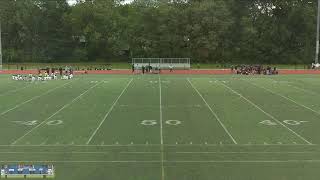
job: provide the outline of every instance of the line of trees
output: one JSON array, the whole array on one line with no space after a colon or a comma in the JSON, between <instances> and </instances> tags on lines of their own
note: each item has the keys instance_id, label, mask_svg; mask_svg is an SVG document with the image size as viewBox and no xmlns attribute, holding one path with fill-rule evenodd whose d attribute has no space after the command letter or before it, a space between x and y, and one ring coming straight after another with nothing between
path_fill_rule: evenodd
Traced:
<instances>
[{"instance_id":1,"label":"line of trees","mask_svg":"<svg viewBox=\"0 0 320 180\"><path fill-rule=\"evenodd\" d=\"M92 62L101 61L105 62L122 61L127 61L132 57L189 57L198 62L219 63L279 63L310 64L314 58L316 29L316 16L317 4L316 0L179 0L136 0L132 3L126 4L121 0L78 0L77 4L70 6L67 0L0 0L0 15L2 27L3 56L4 62Z\"/></svg>"}]
</instances>

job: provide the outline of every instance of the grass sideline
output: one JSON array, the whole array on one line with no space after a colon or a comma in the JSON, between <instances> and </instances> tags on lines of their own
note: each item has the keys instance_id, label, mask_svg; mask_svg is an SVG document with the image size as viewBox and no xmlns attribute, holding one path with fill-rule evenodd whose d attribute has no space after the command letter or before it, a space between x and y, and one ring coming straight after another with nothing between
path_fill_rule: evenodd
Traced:
<instances>
[{"instance_id":1,"label":"grass sideline","mask_svg":"<svg viewBox=\"0 0 320 180\"><path fill-rule=\"evenodd\" d=\"M33 69L43 68L50 67L65 67L66 65L75 67L80 69L95 68L105 68L110 67L113 69L131 69L131 67L130 63L129 63L110 62L112 63L19 63L3 64L3 69L6 70L20 70L22 66L23 68L28 70ZM191 64L191 68L194 69L229 69L231 65L213 64L206 64L200 63L202 64ZM273 64L272 64L268 66L275 67L279 69L308 69L309 65L300 64L298 65ZM267 66L269 65L264 65Z\"/></svg>"},{"instance_id":2,"label":"grass sideline","mask_svg":"<svg viewBox=\"0 0 320 180\"><path fill-rule=\"evenodd\" d=\"M88 179L137 180L174 180L178 179L191 180L198 179L205 180L214 178L220 180L268 180L272 179L295 180L317 180L320 175L320 138L318 129L319 125L320 75L247 76L227 75L212 76L208 75L94 75L79 76L70 81L56 81L29 83L12 81L9 75L0 75L0 164L17 163L53 163L57 169L55 179L82 180Z\"/></svg>"}]
</instances>

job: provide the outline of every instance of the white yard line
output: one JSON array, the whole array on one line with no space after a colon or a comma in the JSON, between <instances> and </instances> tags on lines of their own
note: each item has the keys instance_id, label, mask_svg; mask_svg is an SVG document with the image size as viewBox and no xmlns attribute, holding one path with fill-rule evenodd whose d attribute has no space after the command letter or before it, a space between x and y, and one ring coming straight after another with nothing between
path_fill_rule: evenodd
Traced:
<instances>
[{"instance_id":1,"label":"white yard line","mask_svg":"<svg viewBox=\"0 0 320 180\"><path fill-rule=\"evenodd\" d=\"M195 91L196 91L203 101L214 116L223 128L224 130L229 136L233 142L234 144L238 144L234 137L231 134L226 127L222 122L218 116L213 110L211 107L207 102L200 92L198 90L192 83L189 78L187 79L190 84Z\"/></svg>"},{"instance_id":2,"label":"white yard line","mask_svg":"<svg viewBox=\"0 0 320 180\"><path fill-rule=\"evenodd\" d=\"M166 179L163 177L165 177L164 168L164 148L163 143L164 145L163 136L163 125L162 108L162 92L161 83L161 79L160 75L158 75L159 79L159 103L160 119L160 133L161 149L161 164L162 180Z\"/></svg>"},{"instance_id":3,"label":"white yard line","mask_svg":"<svg viewBox=\"0 0 320 180\"><path fill-rule=\"evenodd\" d=\"M249 152L251 151L241 151L237 152L233 151L224 151L226 152L221 151L217 151L197 152L185 152L181 151L183 152L169 152L167 153L176 154L319 154L320 152L318 151L300 151L302 152L296 151L282 151L284 152L278 151L272 151L266 152L268 151L263 151L259 152L255 151ZM0 154L107 154L112 153L111 152L105 151L72 151L56 152L44 151L46 152L40 151L32 151L28 152L22 151L15 151L17 152L11 151L6 151L1 152L0 150ZM122 154L161 154L161 152L128 152L122 151L120 152L115 152L117 153Z\"/></svg>"},{"instance_id":4,"label":"white yard line","mask_svg":"<svg viewBox=\"0 0 320 180\"><path fill-rule=\"evenodd\" d=\"M56 152L47 152L49 151L45 152L38 151L26 152L13 152L15 151L7 152L1 152L0 150L0 154L107 154L111 152L91 152L87 151L89 152L81 151L83 152L77 151L72 151Z\"/></svg>"},{"instance_id":5,"label":"white yard line","mask_svg":"<svg viewBox=\"0 0 320 180\"><path fill-rule=\"evenodd\" d=\"M0 116L1 116L21 106L36 99L41 97L47 94L48 94L53 91L66 85L71 83L72 82L67 82L69 83L66 83L60 86L54 87L56 88L51 89L40 95L36 96L35 96L32 98L17 105L12 108L5 111L0 114Z\"/></svg>"},{"instance_id":6,"label":"white yard line","mask_svg":"<svg viewBox=\"0 0 320 180\"><path fill-rule=\"evenodd\" d=\"M252 85L265 90L271 93L281 97L295 104L311 111L319 115L320 115L320 112L313 109L298 102L288 97L281 94L275 92L269 89L262 86L260 86L256 84L249 81L245 81L249 83L249 84L253 84Z\"/></svg>"},{"instance_id":7,"label":"white yard line","mask_svg":"<svg viewBox=\"0 0 320 180\"><path fill-rule=\"evenodd\" d=\"M315 159L299 160L294 159L290 160L214 160L194 161L187 161L189 160L181 161L164 161L164 163L320 163L320 159ZM139 161L135 160L129 161L122 160L124 161L102 161L104 160L97 161L93 160L91 161L85 160L87 161L82 161L80 160L76 161L69 160L71 161L48 160L38 161L40 160L32 161L28 160L14 161L5 161L1 160L0 162L3 163L22 163L20 162L29 163L159 163L162 161Z\"/></svg>"},{"instance_id":8,"label":"white yard line","mask_svg":"<svg viewBox=\"0 0 320 180\"><path fill-rule=\"evenodd\" d=\"M131 152L127 151L129 152L125 152L123 151L118 153L123 154L160 154L163 152L159 151L161 152L132 152L134 151Z\"/></svg>"},{"instance_id":9,"label":"white yard line","mask_svg":"<svg viewBox=\"0 0 320 180\"><path fill-rule=\"evenodd\" d=\"M295 135L308 144L311 145L312 143L307 140L299 134L288 127L272 115L263 110L263 109L245 97L241 94L236 91L230 87L223 83L219 83L221 84L235 94L241 97L250 104L259 110L272 119L282 126Z\"/></svg>"},{"instance_id":10,"label":"white yard line","mask_svg":"<svg viewBox=\"0 0 320 180\"><path fill-rule=\"evenodd\" d=\"M114 108L118 101L124 93L129 86L133 80L132 78L127 84L120 94L114 102L113 104L105 115L103 119L101 121L98 126L92 134L86 143L88 146L100 128L107 118Z\"/></svg>"},{"instance_id":11,"label":"white yard line","mask_svg":"<svg viewBox=\"0 0 320 180\"><path fill-rule=\"evenodd\" d=\"M101 145L73 144L42 144L44 145L38 144L23 144L19 145L0 145L0 147L144 147L161 146L161 144L105 144ZM276 146L280 146L278 147L287 146L293 146L291 147L300 146L319 146L316 144L163 144L163 146L174 147L201 147L251 147L256 147L263 146L261 147Z\"/></svg>"},{"instance_id":12,"label":"white yard line","mask_svg":"<svg viewBox=\"0 0 320 180\"><path fill-rule=\"evenodd\" d=\"M14 145L15 144L29 134L39 127L41 126L46 122L56 115L69 106L75 102L88 92L95 87L102 83L101 81L100 83L98 83L92 86L88 89L72 100L70 103L66 104L61 108L46 119L40 123L36 126L34 127L22 136L14 141L12 144Z\"/></svg>"},{"instance_id":13,"label":"white yard line","mask_svg":"<svg viewBox=\"0 0 320 180\"><path fill-rule=\"evenodd\" d=\"M273 151L266 152L268 151L255 152L251 151L253 152L248 151L246 152L233 152L229 151L224 152L220 151L209 151L207 152L176 152L174 153L181 154L309 154L320 153L319 151L303 151L299 152L289 151L290 152L282 151L284 152L279 151L277 152L275 151L271 152Z\"/></svg>"}]
</instances>

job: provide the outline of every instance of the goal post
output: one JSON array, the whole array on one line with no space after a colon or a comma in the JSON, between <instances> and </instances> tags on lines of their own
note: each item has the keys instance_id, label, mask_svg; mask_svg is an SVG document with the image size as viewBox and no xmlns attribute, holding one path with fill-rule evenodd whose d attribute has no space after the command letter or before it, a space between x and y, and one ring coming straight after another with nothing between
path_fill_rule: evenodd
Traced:
<instances>
[{"instance_id":1,"label":"goal post","mask_svg":"<svg viewBox=\"0 0 320 180\"><path fill-rule=\"evenodd\" d=\"M159 68L164 69L169 69L171 65L174 69L190 69L191 67L191 65L190 58L132 58L132 64L139 68L140 68L143 66L145 66L150 65L150 66Z\"/></svg>"}]
</instances>

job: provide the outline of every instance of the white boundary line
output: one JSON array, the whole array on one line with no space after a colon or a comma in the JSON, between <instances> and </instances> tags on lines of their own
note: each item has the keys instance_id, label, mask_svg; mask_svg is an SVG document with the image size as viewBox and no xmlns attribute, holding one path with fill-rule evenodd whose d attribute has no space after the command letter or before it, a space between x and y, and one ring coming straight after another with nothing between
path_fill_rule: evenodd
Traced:
<instances>
[{"instance_id":1,"label":"white boundary line","mask_svg":"<svg viewBox=\"0 0 320 180\"><path fill-rule=\"evenodd\" d=\"M130 151L126 152L122 151L118 153L123 154L160 154L163 152L159 151L161 152L135 152L131 151L130 153Z\"/></svg>"},{"instance_id":2,"label":"white boundary line","mask_svg":"<svg viewBox=\"0 0 320 180\"><path fill-rule=\"evenodd\" d=\"M232 151L210 151L204 152L198 151L200 152L193 151L195 152L169 152L167 153L174 154L319 154L320 152L318 151L282 151L284 152L278 151L260 151L262 152L255 151L249 152L251 151L238 151L240 152ZM71 151L55 152L45 151L47 152L37 151L33 151L27 152L23 151L19 151L13 152L15 151L5 152L1 152L0 150L0 154L106 154L113 153L115 152L101 151ZM157 151L151 152L136 152L130 151L126 152L124 151L120 151L122 152L117 152L115 153L124 154L161 154L161 152L155 152Z\"/></svg>"},{"instance_id":3,"label":"white boundary line","mask_svg":"<svg viewBox=\"0 0 320 180\"><path fill-rule=\"evenodd\" d=\"M212 109L208 103L207 102L202 95L192 83L188 77L187 80L195 91L196 91L201 98L204 102L208 108L220 124L223 128L224 130L229 136L233 142L234 144L238 144L237 142L231 134L227 129L218 116Z\"/></svg>"},{"instance_id":4,"label":"white boundary line","mask_svg":"<svg viewBox=\"0 0 320 180\"><path fill-rule=\"evenodd\" d=\"M207 152L175 152L173 153L180 154L309 154L320 153L319 151L300 151L302 152L296 151L298 152L290 151L283 151L285 152L277 151L268 151L270 152L264 151L260 151L262 152L256 151L251 151L253 152L248 151L244 152L245 151L240 152L242 151L237 152L233 151L224 151L226 152L218 151L209 151Z\"/></svg>"},{"instance_id":5,"label":"white boundary line","mask_svg":"<svg viewBox=\"0 0 320 180\"><path fill-rule=\"evenodd\" d=\"M55 152L49 152L51 151L43 152L39 151L25 152L13 152L15 151L7 152L1 152L0 150L0 154L107 154L111 152L102 152L104 151L98 152L99 151L95 152L91 151L92 152L88 151L87 152L85 151L71 151Z\"/></svg>"},{"instance_id":6,"label":"white boundary line","mask_svg":"<svg viewBox=\"0 0 320 180\"><path fill-rule=\"evenodd\" d=\"M307 140L303 137L288 127L280 121L270 114L265 111L257 105L245 97L241 94L236 91L230 87L223 83L219 83L221 84L235 94L241 97L250 104L262 112L269 117L277 122L286 129L294 134L302 140L308 144L311 145L312 143Z\"/></svg>"},{"instance_id":7,"label":"white boundary line","mask_svg":"<svg viewBox=\"0 0 320 180\"><path fill-rule=\"evenodd\" d=\"M164 163L320 163L320 160L316 159L300 160L293 159L291 160L216 160L196 161L190 161L186 160L176 161L164 161ZM82 160L75 161L69 160L71 161L67 161L51 160L53 161L48 160L38 161L40 160L32 161L28 160L14 161L5 161L1 160L0 162L3 163L22 163L20 162L29 163L159 163L162 161L157 161L153 160L149 161L141 161L137 160L125 161L126 160L120 161L122 160L116 161L102 161L104 160L98 161L93 160L91 161L80 161Z\"/></svg>"},{"instance_id":8,"label":"white boundary line","mask_svg":"<svg viewBox=\"0 0 320 180\"><path fill-rule=\"evenodd\" d=\"M281 94L275 92L269 89L264 87L265 86L260 86L256 84L249 81L245 81L252 85L265 90L273 94L281 97L295 104L300 106L313 112L317 114L318 115L320 115L320 112L317 111L313 109L298 102L288 97Z\"/></svg>"},{"instance_id":9,"label":"white boundary line","mask_svg":"<svg viewBox=\"0 0 320 180\"><path fill-rule=\"evenodd\" d=\"M35 96L32 98L17 105L12 108L5 111L0 114L0 116L1 116L21 106L29 102L31 102L31 101L41 97L47 94L48 94L53 91L66 85L71 83L73 81L66 83L60 86L58 86L54 88L49 90L42 94L41 95Z\"/></svg>"},{"instance_id":10,"label":"white boundary line","mask_svg":"<svg viewBox=\"0 0 320 180\"><path fill-rule=\"evenodd\" d=\"M90 137L86 143L88 145L89 145L91 141L98 131L109 115L114 108L118 101L129 86L133 80L133 77L127 84L120 94L114 102L113 104L105 115L104 117L98 126Z\"/></svg>"},{"instance_id":11,"label":"white boundary line","mask_svg":"<svg viewBox=\"0 0 320 180\"><path fill-rule=\"evenodd\" d=\"M159 83L159 103L160 119L160 133L161 149L161 166L162 180L166 179L165 178L164 167L164 148L163 143L164 145L163 136L163 124L162 107L162 92L161 83L161 79L160 75L158 75L159 81L158 79Z\"/></svg>"},{"instance_id":12,"label":"white boundary line","mask_svg":"<svg viewBox=\"0 0 320 180\"><path fill-rule=\"evenodd\" d=\"M92 89L102 83L101 81L100 83L98 83L92 86L88 89L75 98L70 102L67 104L66 104L61 108L46 119L36 126L34 127L22 136L14 141L12 144L15 144L29 134L39 127L41 126L46 122L56 115L69 106L75 102L84 95Z\"/></svg>"},{"instance_id":13,"label":"white boundary line","mask_svg":"<svg viewBox=\"0 0 320 180\"><path fill-rule=\"evenodd\" d=\"M87 144L89 145L83 144L46 144L42 145L40 144L36 145L28 144L22 144L20 145L0 145L0 147L9 147L7 148L14 147L144 147L161 146L161 144L113 144L93 145ZM276 146L274 147L291 146L293 147L298 146L319 146L316 144L163 144L163 146L172 147L261 147Z\"/></svg>"}]
</instances>

